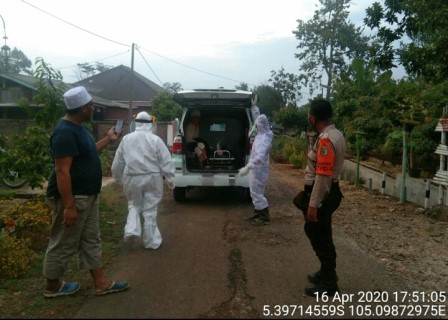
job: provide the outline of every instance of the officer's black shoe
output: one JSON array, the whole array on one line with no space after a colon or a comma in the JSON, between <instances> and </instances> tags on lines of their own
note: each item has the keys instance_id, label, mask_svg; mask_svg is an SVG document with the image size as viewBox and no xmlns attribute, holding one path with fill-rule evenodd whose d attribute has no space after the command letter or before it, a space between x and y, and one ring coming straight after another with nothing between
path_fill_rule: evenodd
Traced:
<instances>
[{"instance_id":1,"label":"officer's black shoe","mask_svg":"<svg viewBox=\"0 0 448 320\"><path fill-rule=\"evenodd\" d=\"M307 276L310 283L317 284L322 281L322 275L320 270L316 272L311 274L307 274L309 275ZM338 281L338 278L336 274L336 281Z\"/></svg>"},{"instance_id":2,"label":"officer's black shoe","mask_svg":"<svg viewBox=\"0 0 448 320\"><path fill-rule=\"evenodd\" d=\"M321 274L321 272L319 271L316 272L311 274L307 274L309 275L307 276L309 281L310 282L314 284L318 284L321 280L322 279Z\"/></svg>"},{"instance_id":3,"label":"officer's black shoe","mask_svg":"<svg viewBox=\"0 0 448 320\"><path fill-rule=\"evenodd\" d=\"M318 295L321 296L325 293L325 294L329 296L333 296L337 293L335 292L340 292L339 288L336 282L330 283L321 282L320 284L317 284L311 287L307 287L305 288L305 292L308 296L315 297Z\"/></svg>"}]
</instances>

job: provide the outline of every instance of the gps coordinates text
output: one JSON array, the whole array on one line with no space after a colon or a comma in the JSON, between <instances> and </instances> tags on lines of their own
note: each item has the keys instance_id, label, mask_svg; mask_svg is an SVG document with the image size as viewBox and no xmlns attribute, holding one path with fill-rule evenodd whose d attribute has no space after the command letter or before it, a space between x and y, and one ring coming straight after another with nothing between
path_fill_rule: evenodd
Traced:
<instances>
[{"instance_id":1,"label":"gps coordinates text","mask_svg":"<svg viewBox=\"0 0 448 320\"><path fill-rule=\"evenodd\" d=\"M325 293L316 295L316 304L310 305L280 304L263 306L263 316L270 317L283 317L287 316L296 317L308 316L315 317L384 317L447 317L447 293L444 291L422 292L416 291L398 291L390 293L383 291L361 291L356 293L337 293L333 296L330 296Z\"/></svg>"}]
</instances>

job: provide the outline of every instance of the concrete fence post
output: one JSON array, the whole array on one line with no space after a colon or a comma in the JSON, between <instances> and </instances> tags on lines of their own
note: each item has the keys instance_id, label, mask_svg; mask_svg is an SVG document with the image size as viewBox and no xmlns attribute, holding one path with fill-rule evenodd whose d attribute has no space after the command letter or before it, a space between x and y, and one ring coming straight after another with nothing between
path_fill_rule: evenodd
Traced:
<instances>
[{"instance_id":1,"label":"concrete fence post","mask_svg":"<svg viewBox=\"0 0 448 320\"><path fill-rule=\"evenodd\" d=\"M424 205L424 209L428 209L429 205L430 193L430 181L431 180L427 179L426 184L425 198Z\"/></svg>"},{"instance_id":2,"label":"concrete fence post","mask_svg":"<svg viewBox=\"0 0 448 320\"><path fill-rule=\"evenodd\" d=\"M382 181L381 194L384 194L385 193L386 181L386 174L387 173L383 172L383 177Z\"/></svg>"}]
</instances>

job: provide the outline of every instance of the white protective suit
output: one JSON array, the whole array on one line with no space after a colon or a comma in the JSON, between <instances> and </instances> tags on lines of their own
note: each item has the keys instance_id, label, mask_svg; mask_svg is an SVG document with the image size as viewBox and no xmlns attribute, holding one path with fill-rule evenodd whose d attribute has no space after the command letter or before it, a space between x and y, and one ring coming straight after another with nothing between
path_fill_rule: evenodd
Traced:
<instances>
[{"instance_id":1,"label":"white protective suit","mask_svg":"<svg viewBox=\"0 0 448 320\"><path fill-rule=\"evenodd\" d=\"M252 200L255 210L261 210L268 207L268 202L264 194L266 184L268 180L269 170L269 154L271 149L273 136L267 117L262 113L255 121L257 132L252 147L250 157L248 164L239 170L239 175L244 175L249 173L249 184Z\"/></svg>"},{"instance_id":2,"label":"white protective suit","mask_svg":"<svg viewBox=\"0 0 448 320\"><path fill-rule=\"evenodd\" d=\"M156 222L158 205L162 198L163 192L163 176L170 189L174 189L174 167L170 152L161 138L153 133L150 117L147 112L140 112L136 118L136 130L124 136L117 149L112 165L111 170L115 180L123 182L123 190L128 202L128 215L126 225L124 229L124 240L127 241L131 236L143 237L144 248L156 249L161 245L162 238ZM141 217L143 217L143 234L142 230Z\"/></svg>"}]
</instances>

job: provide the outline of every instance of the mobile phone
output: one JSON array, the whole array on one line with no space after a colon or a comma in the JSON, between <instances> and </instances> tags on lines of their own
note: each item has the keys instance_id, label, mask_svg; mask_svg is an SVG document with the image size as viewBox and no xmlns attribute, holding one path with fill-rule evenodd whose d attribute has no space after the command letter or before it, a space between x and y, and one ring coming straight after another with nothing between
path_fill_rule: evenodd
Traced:
<instances>
[{"instance_id":1,"label":"mobile phone","mask_svg":"<svg viewBox=\"0 0 448 320\"><path fill-rule=\"evenodd\" d=\"M115 131L116 134L119 134L122 130L122 128L124 120L122 119L117 119L117 120L114 131Z\"/></svg>"}]
</instances>

